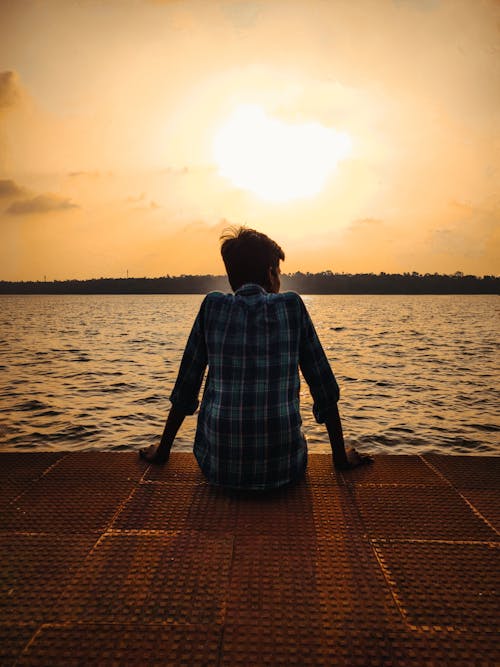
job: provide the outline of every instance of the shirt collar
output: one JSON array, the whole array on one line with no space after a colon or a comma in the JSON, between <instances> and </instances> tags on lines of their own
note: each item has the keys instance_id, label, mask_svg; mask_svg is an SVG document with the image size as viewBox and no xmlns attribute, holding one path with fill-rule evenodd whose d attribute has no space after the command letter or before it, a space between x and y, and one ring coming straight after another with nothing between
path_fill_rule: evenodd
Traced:
<instances>
[{"instance_id":1,"label":"shirt collar","mask_svg":"<svg viewBox=\"0 0 500 667\"><path fill-rule=\"evenodd\" d=\"M235 295L248 295L261 294L266 295L267 293L265 289L261 285L254 283L246 283L235 291Z\"/></svg>"}]
</instances>

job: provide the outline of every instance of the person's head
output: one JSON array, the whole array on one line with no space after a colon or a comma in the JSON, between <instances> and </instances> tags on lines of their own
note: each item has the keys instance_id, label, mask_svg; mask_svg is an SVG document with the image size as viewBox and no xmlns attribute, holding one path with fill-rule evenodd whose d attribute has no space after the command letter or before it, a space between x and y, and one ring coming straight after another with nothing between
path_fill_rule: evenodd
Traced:
<instances>
[{"instance_id":1,"label":"person's head","mask_svg":"<svg viewBox=\"0 0 500 667\"><path fill-rule=\"evenodd\" d=\"M231 287L235 291L245 283L255 283L260 285L269 292L279 293L280 285L280 271L279 264L280 260L284 261L285 256L283 251L278 244L262 233L244 227L228 228L223 231L220 238L221 242L221 252Z\"/></svg>"}]
</instances>

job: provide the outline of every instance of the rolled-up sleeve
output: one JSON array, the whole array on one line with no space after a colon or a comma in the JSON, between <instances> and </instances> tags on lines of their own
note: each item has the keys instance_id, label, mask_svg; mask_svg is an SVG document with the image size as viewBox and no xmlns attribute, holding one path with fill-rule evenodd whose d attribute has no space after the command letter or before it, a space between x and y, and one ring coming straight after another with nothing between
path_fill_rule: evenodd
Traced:
<instances>
[{"instance_id":1,"label":"rolled-up sleeve","mask_svg":"<svg viewBox=\"0 0 500 667\"><path fill-rule=\"evenodd\" d=\"M339 399L339 388L336 380L308 312L304 304L300 298L301 308L301 328L299 354L299 365L303 375L310 389L313 400L313 412L315 419L318 423L324 423L328 415Z\"/></svg>"},{"instance_id":2,"label":"rolled-up sleeve","mask_svg":"<svg viewBox=\"0 0 500 667\"><path fill-rule=\"evenodd\" d=\"M205 298L191 330L182 358L176 383L170 397L171 403L177 410L186 415L193 415L200 403L198 398L207 363L207 351L204 330L204 321L206 298Z\"/></svg>"}]
</instances>

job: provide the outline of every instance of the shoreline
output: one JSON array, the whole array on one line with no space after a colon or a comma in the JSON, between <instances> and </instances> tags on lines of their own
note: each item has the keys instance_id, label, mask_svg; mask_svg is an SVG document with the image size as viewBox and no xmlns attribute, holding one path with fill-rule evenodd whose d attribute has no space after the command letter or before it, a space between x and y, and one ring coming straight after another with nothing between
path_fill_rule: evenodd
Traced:
<instances>
[{"instance_id":1,"label":"shoreline","mask_svg":"<svg viewBox=\"0 0 500 667\"><path fill-rule=\"evenodd\" d=\"M393 273L334 273L330 271L315 273L304 273L299 271L294 273L285 273L281 275L281 291L294 291L306 295L407 295L416 294L424 295L453 294L496 295L500 294L500 276L488 275L479 276L465 275L459 271L454 274L421 274L417 272ZM0 294L16 293L73 294L203 294L212 291L231 292L226 275L194 275L166 276L153 278L143 277L112 278L106 277L87 279L41 280L14 281L0 280Z\"/></svg>"}]
</instances>

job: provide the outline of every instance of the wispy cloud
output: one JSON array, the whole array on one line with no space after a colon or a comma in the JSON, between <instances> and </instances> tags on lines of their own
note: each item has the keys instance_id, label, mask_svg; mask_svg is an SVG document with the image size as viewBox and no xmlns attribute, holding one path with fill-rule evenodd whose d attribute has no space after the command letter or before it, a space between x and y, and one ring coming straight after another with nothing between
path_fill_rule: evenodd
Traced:
<instances>
[{"instance_id":1,"label":"wispy cloud","mask_svg":"<svg viewBox=\"0 0 500 667\"><path fill-rule=\"evenodd\" d=\"M113 175L112 171L103 172L96 170L91 171L72 171L67 174L70 178L82 178L97 179L103 177L109 177Z\"/></svg>"},{"instance_id":2,"label":"wispy cloud","mask_svg":"<svg viewBox=\"0 0 500 667\"><path fill-rule=\"evenodd\" d=\"M439 8L440 2L439 0L394 0L395 5L411 7L413 9L423 11L431 11Z\"/></svg>"},{"instance_id":3,"label":"wispy cloud","mask_svg":"<svg viewBox=\"0 0 500 667\"><path fill-rule=\"evenodd\" d=\"M0 72L0 109L6 109L15 105L19 98L19 87L17 74L13 71L8 70Z\"/></svg>"},{"instance_id":4,"label":"wispy cloud","mask_svg":"<svg viewBox=\"0 0 500 667\"><path fill-rule=\"evenodd\" d=\"M136 196L130 196L126 198L126 201L131 203L135 203L142 202L145 200L145 194L143 191L140 195Z\"/></svg>"},{"instance_id":5,"label":"wispy cloud","mask_svg":"<svg viewBox=\"0 0 500 667\"><path fill-rule=\"evenodd\" d=\"M43 194L34 197L14 202L7 208L6 213L13 215L20 215L41 214L77 208L80 208L68 199L52 194Z\"/></svg>"},{"instance_id":6,"label":"wispy cloud","mask_svg":"<svg viewBox=\"0 0 500 667\"><path fill-rule=\"evenodd\" d=\"M126 199L127 202L138 205L132 207L132 210L141 211L147 211L154 210L162 208L156 201L152 200L147 201L146 195L143 191L138 197L131 196Z\"/></svg>"},{"instance_id":7,"label":"wispy cloud","mask_svg":"<svg viewBox=\"0 0 500 667\"><path fill-rule=\"evenodd\" d=\"M10 179L0 179L0 198L9 198L21 196L26 194L25 190L14 181Z\"/></svg>"}]
</instances>

